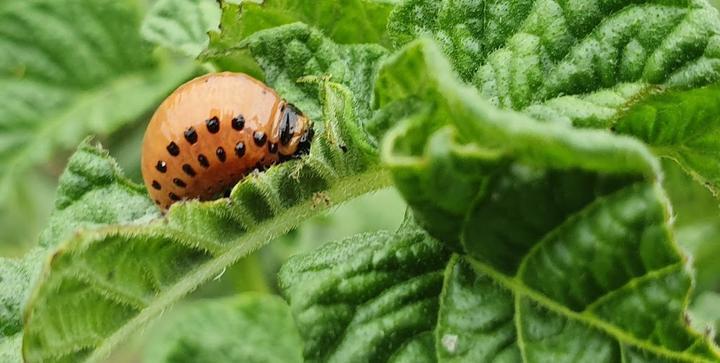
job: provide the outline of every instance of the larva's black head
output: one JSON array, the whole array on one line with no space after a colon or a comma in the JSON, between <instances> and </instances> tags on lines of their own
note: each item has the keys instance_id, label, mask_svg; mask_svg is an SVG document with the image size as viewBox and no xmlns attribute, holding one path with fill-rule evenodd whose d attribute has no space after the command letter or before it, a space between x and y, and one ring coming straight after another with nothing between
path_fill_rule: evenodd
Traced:
<instances>
[{"instance_id":1,"label":"larva's black head","mask_svg":"<svg viewBox=\"0 0 720 363\"><path fill-rule=\"evenodd\" d=\"M295 133L299 131L299 118L303 116L302 112L297 109L293 104L287 103L283 109L283 113L281 117L280 132L280 143L283 145L288 145L292 139Z\"/></svg>"},{"instance_id":2,"label":"larva's black head","mask_svg":"<svg viewBox=\"0 0 720 363\"><path fill-rule=\"evenodd\" d=\"M310 120L296 107L290 103L286 103L281 110L282 111L277 130L279 141L279 150L282 159L296 158L309 152L310 146L314 132Z\"/></svg>"}]
</instances>

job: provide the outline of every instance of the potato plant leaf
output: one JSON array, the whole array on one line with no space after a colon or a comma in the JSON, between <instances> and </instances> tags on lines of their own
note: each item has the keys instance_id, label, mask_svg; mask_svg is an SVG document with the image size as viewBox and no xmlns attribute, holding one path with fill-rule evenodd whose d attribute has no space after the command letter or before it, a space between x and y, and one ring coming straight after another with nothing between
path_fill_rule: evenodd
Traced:
<instances>
[{"instance_id":1,"label":"potato plant leaf","mask_svg":"<svg viewBox=\"0 0 720 363\"><path fill-rule=\"evenodd\" d=\"M720 194L720 169L717 162L720 155L720 84L690 90L665 92L653 95L637 103L617 117L613 128L619 133L635 136L648 144L657 155L674 160L689 174L696 180L710 189L716 197Z\"/></svg>"},{"instance_id":2,"label":"potato plant leaf","mask_svg":"<svg viewBox=\"0 0 720 363\"><path fill-rule=\"evenodd\" d=\"M66 242L61 243L46 265L26 308L23 351L26 362L72 362L97 361L105 356L114 345L203 282L217 275L227 266L297 225L302 221L352 197L387 186L389 181L384 171L377 169L377 155L358 126L351 93L344 87L331 83L323 83L320 97L323 108L322 120L326 126L313 142L309 156L272 167L266 172L247 177L233 189L230 198L209 202L188 202L174 205L165 217L147 224L111 225L73 234ZM81 188L68 187L85 203L95 203L82 198L92 198L94 190L105 188L107 183L104 177L92 178ZM82 166L100 175L109 174L92 166ZM84 163L100 165L99 161L85 160ZM73 182L76 178L70 177L65 182ZM77 214L67 213L67 219Z\"/></svg>"},{"instance_id":3,"label":"potato plant leaf","mask_svg":"<svg viewBox=\"0 0 720 363\"><path fill-rule=\"evenodd\" d=\"M421 224L460 254L448 265L435 333L439 361L483 361L487 360L595 362L600 361L718 361L720 354L710 339L691 330L683 318L692 280L671 233L669 203L659 183L659 164L640 142L601 131L579 130L563 125L542 123L517 112L496 110L477 91L458 80L440 49L428 40L411 43L384 66L377 81L376 98L380 107L409 97L423 105L388 132L382 149L383 161L390 167L398 188L403 193ZM439 190L438 181L462 187ZM471 169L462 165L481 165Z\"/></svg>"},{"instance_id":4,"label":"potato plant leaf","mask_svg":"<svg viewBox=\"0 0 720 363\"><path fill-rule=\"evenodd\" d=\"M294 23L266 30L259 31L246 38L233 38L235 34L222 32L228 40L235 40L232 46L218 51L210 50L202 55L202 59L222 63L234 58L250 55L264 71L265 81L312 118L317 119L320 112L320 106L317 100L318 88L313 80L328 78L332 81L346 86L352 91L357 103L357 110L362 120L368 116L372 91L372 81L379 63L386 54L385 48L373 44L351 45L338 44L325 36L318 30L302 23Z\"/></svg>"},{"instance_id":5,"label":"potato plant leaf","mask_svg":"<svg viewBox=\"0 0 720 363\"><path fill-rule=\"evenodd\" d=\"M295 320L305 344L304 355L308 362L423 362L434 355L431 335L438 306L438 297L442 284L442 272L449 255L448 250L413 224L408 224L396 233L383 232L357 235L346 240L328 244L310 253L293 257L283 267L279 275L281 286L291 305Z\"/></svg>"},{"instance_id":6,"label":"potato plant leaf","mask_svg":"<svg viewBox=\"0 0 720 363\"><path fill-rule=\"evenodd\" d=\"M310 2L303 0L258 0L242 1L238 4L233 1L223 0L221 4L223 11L222 34L211 34L210 49L222 50L232 47L236 41L242 40L259 31L297 22L302 22L320 30L331 39L339 43L345 44L374 43L378 44L388 42L386 28L389 15L397 0L347 0L340 2L333 0L318 0Z\"/></svg>"},{"instance_id":7,"label":"potato plant leaf","mask_svg":"<svg viewBox=\"0 0 720 363\"><path fill-rule=\"evenodd\" d=\"M429 35L436 39L463 80L473 85L497 107L522 111L540 120L607 129L623 118L623 111L655 94L675 89L690 89L707 85L720 80L720 18L716 9L704 0L614 2L597 0L568 2L526 1L463 2L447 0L405 0L391 13L389 31L396 46L405 44L419 36ZM648 141L663 142L653 149L658 155L671 157L700 182L707 182L716 194L718 188L716 164L707 162L715 153L712 140L718 138L711 132L700 139L679 139L647 140L648 137L678 135L680 130L685 131L690 116L681 121L649 122L642 127L655 133L634 135ZM670 96L657 100L659 107L673 108L668 102L677 102L681 96ZM693 122L701 128L712 127L711 115ZM691 91L690 95L711 100L710 91L705 91L705 97ZM695 110L682 110L694 113L703 101L693 99ZM644 104L641 108L646 111L650 105Z\"/></svg>"},{"instance_id":8,"label":"potato plant leaf","mask_svg":"<svg viewBox=\"0 0 720 363\"><path fill-rule=\"evenodd\" d=\"M40 237L40 247L34 248L21 259L0 259L0 278L3 283L0 292L0 326L2 330L0 353L3 362L22 362L21 353L22 331L22 313L29 295L46 259L49 249L79 232L104 227L109 224L132 223L143 223L159 217L160 213L146 196L143 188L135 185L123 177L118 167L105 151L87 141L82 142L68 163L68 167L61 177L55 203L55 210L50 218L50 222ZM90 189L93 184L97 189Z\"/></svg>"},{"instance_id":9,"label":"potato plant leaf","mask_svg":"<svg viewBox=\"0 0 720 363\"><path fill-rule=\"evenodd\" d=\"M141 33L144 39L194 58L206 48L209 42L208 32L217 30L220 19L220 9L216 0L161 0L154 3L142 22Z\"/></svg>"},{"instance_id":10,"label":"potato plant leaf","mask_svg":"<svg viewBox=\"0 0 720 363\"><path fill-rule=\"evenodd\" d=\"M211 363L236 362L259 363L277 362L302 363L301 341L287 304L278 296L247 293L232 297L219 299L194 301L178 306L169 313L170 318L162 322L150 334L152 338L144 355L144 362L165 363Z\"/></svg>"},{"instance_id":11,"label":"potato plant leaf","mask_svg":"<svg viewBox=\"0 0 720 363\"><path fill-rule=\"evenodd\" d=\"M579 113L583 107L571 107L584 99L591 107L586 113L592 114L593 106L613 107L609 95L595 100L587 94L613 91L615 98L628 98L646 87L657 84L685 88L704 85L720 78L720 21L716 10L704 0L684 0L661 2L644 0L623 2L593 0L564 3L533 0L516 1L472 2L421 0L405 0L392 12L389 29L396 45L405 44L419 36L430 35L437 39L462 79L473 84L498 107L522 110L531 106L538 107L559 97L582 96L552 103L549 108L575 122L589 123ZM595 126L608 121L604 116L592 121Z\"/></svg>"},{"instance_id":12,"label":"potato plant leaf","mask_svg":"<svg viewBox=\"0 0 720 363\"><path fill-rule=\"evenodd\" d=\"M88 133L106 135L133 121L179 83L192 74L193 67L186 65L173 65L151 57L150 50L137 33L140 20L140 12L135 1L118 1L41 0L37 1L13 1L0 7L0 87L0 162L0 215L3 225L13 225L13 229L23 227L33 211L16 211L17 205L6 204L15 201L30 168L50 159L56 151L74 148ZM11 244L25 241L4 240L4 233L0 241ZM30 205L34 203L24 202L19 205ZM8 234L7 239L18 237Z\"/></svg>"}]
</instances>

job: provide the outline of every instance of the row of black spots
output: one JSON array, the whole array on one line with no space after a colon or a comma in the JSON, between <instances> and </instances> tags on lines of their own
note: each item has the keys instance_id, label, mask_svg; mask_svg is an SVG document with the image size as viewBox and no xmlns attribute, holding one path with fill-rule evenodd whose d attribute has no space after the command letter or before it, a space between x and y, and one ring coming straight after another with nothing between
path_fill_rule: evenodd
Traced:
<instances>
[{"instance_id":1,"label":"row of black spots","mask_svg":"<svg viewBox=\"0 0 720 363\"><path fill-rule=\"evenodd\" d=\"M207 129L210 133L215 134L220 131L220 121L216 115L205 121ZM190 127L184 131L183 135L187 142L192 145L198 142L198 133L194 127ZM232 128L238 131L243 130L245 125L245 119L241 114L232 119ZM173 141L171 141L166 148L169 154L174 157L180 155L180 147Z\"/></svg>"}]
</instances>

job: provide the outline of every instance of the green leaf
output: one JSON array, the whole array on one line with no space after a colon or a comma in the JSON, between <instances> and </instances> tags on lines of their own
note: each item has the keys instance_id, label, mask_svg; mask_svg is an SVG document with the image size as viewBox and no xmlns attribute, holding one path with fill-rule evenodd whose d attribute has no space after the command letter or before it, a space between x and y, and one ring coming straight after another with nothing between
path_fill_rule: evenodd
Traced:
<instances>
[{"instance_id":1,"label":"green leaf","mask_svg":"<svg viewBox=\"0 0 720 363\"><path fill-rule=\"evenodd\" d=\"M613 127L619 133L635 136L648 144L657 155L674 160L697 181L710 189L716 197L720 195L720 168L717 161L720 156L720 105L718 101L720 94L720 83L706 87L684 91L664 92L650 97L636 104L617 118Z\"/></svg>"},{"instance_id":2,"label":"green leaf","mask_svg":"<svg viewBox=\"0 0 720 363\"><path fill-rule=\"evenodd\" d=\"M216 0L160 0L154 4L142 22L141 33L144 39L194 58L209 44L208 32L217 30L220 19L220 9Z\"/></svg>"},{"instance_id":3,"label":"green leaf","mask_svg":"<svg viewBox=\"0 0 720 363\"><path fill-rule=\"evenodd\" d=\"M316 28L338 43L348 44L355 43L387 43L386 26L390 12L396 4L397 0L345 0L341 2L330 0L319 0L310 2L303 0L251 0L233 4L234 1L223 1L222 6L223 11L222 30L222 37L212 33L210 49L224 49L231 48L235 42L240 41L259 31L297 22L301 22Z\"/></svg>"},{"instance_id":4,"label":"green leaf","mask_svg":"<svg viewBox=\"0 0 720 363\"><path fill-rule=\"evenodd\" d=\"M541 119L602 128L609 127L612 117L628 103L638 98L656 85L663 85L673 88L690 88L705 85L720 78L720 21L717 10L703 0L651 1L646 0L626 1L587 1L553 2L531 0L505 1L405 0L392 12L389 24L390 34L396 46L405 44L420 36L430 35L437 40L463 80L472 84L496 106L525 111Z\"/></svg>"},{"instance_id":5,"label":"green leaf","mask_svg":"<svg viewBox=\"0 0 720 363\"><path fill-rule=\"evenodd\" d=\"M113 224L143 224L160 217L161 213L148 197L144 188L125 178L113 159L109 157L108 153L97 146L93 146L87 139L78 148L68 162L66 169L60 178L55 204L55 209L46 228L41 234L39 244L44 247L54 247L66 240L79 231L101 228Z\"/></svg>"},{"instance_id":6,"label":"green leaf","mask_svg":"<svg viewBox=\"0 0 720 363\"><path fill-rule=\"evenodd\" d=\"M139 10L135 1L125 0L121 1L40 0L15 2L0 7L0 86L0 162L3 166L0 175L0 218L19 220L13 206L6 204L22 185L29 169L52 158L57 151L74 147L89 133L107 135L139 117L150 108L162 97L191 74L193 67L186 65L172 65L151 58L149 50L137 34L140 18Z\"/></svg>"},{"instance_id":7,"label":"green leaf","mask_svg":"<svg viewBox=\"0 0 720 363\"><path fill-rule=\"evenodd\" d=\"M0 294L0 360L7 363L22 362L21 350L22 334L22 309L29 293L30 288L39 272L45 255L45 249L36 248L27 252L23 258L14 259L6 258L0 258Z\"/></svg>"},{"instance_id":8,"label":"green leaf","mask_svg":"<svg viewBox=\"0 0 720 363\"><path fill-rule=\"evenodd\" d=\"M458 82L445 58L431 42L414 42L386 63L378 76L375 93L376 106L387 108L412 98L424 102L416 113L399 119L397 126L387 133L383 148L383 158L392 168L397 185L410 204L414 206L418 220L436 236L452 236L461 226L465 214L491 175L508 170L511 159L543 167L600 171L623 178L627 175L656 175L659 166L642 144L629 138L612 137L604 131L578 130L558 124L543 124L520 113L498 110L481 97L474 89ZM451 193L437 193L448 185L454 185ZM448 183L448 175L456 175L453 184Z\"/></svg>"},{"instance_id":9,"label":"green leaf","mask_svg":"<svg viewBox=\"0 0 720 363\"><path fill-rule=\"evenodd\" d=\"M301 342L288 307L284 301L276 296L256 294L242 294L235 297L193 302L182 305L172 311L169 321L163 321L158 328L152 330L150 335L154 337L149 343L144 355L144 361L158 363L229 363L233 362L264 363L277 362L302 363Z\"/></svg>"},{"instance_id":10,"label":"green leaf","mask_svg":"<svg viewBox=\"0 0 720 363\"><path fill-rule=\"evenodd\" d=\"M439 361L556 361L581 362L645 360L698 362L720 360L719 351L708 338L693 332L683 318L692 280L671 233L669 201L659 183L661 173L658 162L639 141L601 131L579 130L565 125L543 123L516 112L498 110L471 87L465 85L451 72L451 66L432 41L417 41L406 46L381 69L376 88L376 103L381 107L411 99L418 105L387 133L382 151L383 160L391 169L397 185L423 226L459 253L448 266L439 311L436 341Z\"/></svg>"},{"instance_id":11,"label":"green leaf","mask_svg":"<svg viewBox=\"0 0 720 363\"><path fill-rule=\"evenodd\" d=\"M432 331L442 282L442 270L447 262L448 252L442 245L429 237L417 226L407 225L396 233L381 232L370 234L360 234L343 241L328 244L313 252L291 258L279 272L281 286L290 303L295 320L305 344L304 353L307 362L417 362L433 355L431 339L428 335Z\"/></svg>"},{"instance_id":12,"label":"green leaf","mask_svg":"<svg viewBox=\"0 0 720 363\"><path fill-rule=\"evenodd\" d=\"M291 102L295 104L313 119L319 119L321 109L318 100L317 80L326 78L346 86L352 91L357 103L357 110L361 119L365 119L368 115L370 107L370 98L372 94L372 81L379 63L386 54L386 49L376 45L340 45L327 38L321 32L302 23L295 23L257 32L246 38L236 38L234 34L225 31L221 34L225 42L231 45L218 51L210 50L201 57L206 60L222 63L235 57L251 56L264 71L265 81Z\"/></svg>"},{"instance_id":13,"label":"green leaf","mask_svg":"<svg viewBox=\"0 0 720 363\"><path fill-rule=\"evenodd\" d=\"M146 195L145 190L125 179L117 166L107 153L85 140L81 144L68 163L68 167L61 177L55 203L55 210L50 218L50 222L40 237L40 248L36 248L27 253L22 259L0 259L0 279L3 283L0 292L0 327L2 332L0 354L4 362L22 362L21 352L23 323L22 313L32 288L40 273L49 249L80 231L101 228L110 224L127 223L142 223L159 217L160 213ZM90 190L92 184L96 189Z\"/></svg>"},{"instance_id":14,"label":"green leaf","mask_svg":"<svg viewBox=\"0 0 720 363\"><path fill-rule=\"evenodd\" d=\"M314 139L308 156L272 167L266 172L251 175L242 180L233 190L230 197L212 202L188 202L175 204L165 217L148 224L112 225L75 234L67 241L62 243L44 268L40 282L34 291L25 313L23 351L26 362L95 362L101 359L119 342L197 286L217 275L229 265L294 227L306 219L350 198L387 186L389 181L384 171L377 168L377 155L358 127L352 96L346 88L332 83L323 83L321 97L323 108L322 122L327 126ZM89 178L90 183L80 190L87 197L97 189L107 187L102 178ZM112 173L96 171L93 175Z\"/></svg>"}]
</instances>

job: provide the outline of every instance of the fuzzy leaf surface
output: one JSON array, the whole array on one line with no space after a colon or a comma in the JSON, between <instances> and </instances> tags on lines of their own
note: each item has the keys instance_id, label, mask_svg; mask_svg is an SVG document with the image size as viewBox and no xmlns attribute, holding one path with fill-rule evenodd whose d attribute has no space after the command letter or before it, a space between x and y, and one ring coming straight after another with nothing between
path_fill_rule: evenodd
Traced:
<instances>
[{"instance_id":1,"label":"fuzzy leaf surface","mask_svg":"<svg viewBox=\"0 0 720 363\"><path fill-rule=\"evenodd\" d=\"M680 96L653 96L672 90L685 90L705 86L720 80L720 20L717 9L704 0L652 1L546 1L542 0L461 2L457 1L405 0L392 12L388 30L396 46L408 43L419 36L430 36L437 40L463 80L473 85L497 107L525 112L539 120L569 124L577 126L608 129L615 124L626 124L624 110L635 108L630 117L636 117L654 107L667 108L659 118L646 114L651 119L635 127L636 136L657 146L653 148L657 155L671 157L701 183L706 183L717 194L718 187L716 163L708 162L717 153L714 111L709 109L698 119L698 106L707 101L711 109L718 98L709 95L710 91L691 93L698 99L690 102L679 100ZM693 136L690 123L712 131L702 136ZM681 102L683 110L672 110L673 102ZM677 135L672 141L665 136Z\"/></svg>"},{"instance_id":2,"label":"fuzzy leaf surface","mask_svg":"<svg viewBox=\"0 0 720 363\"><path fill-rule=\"evenodd\" d=\"M703 0L685 0L663 1L641 0L625 2L596 0L567 2L538 0L504 1L405 0L392 12L389 29L396 45L405 44L420 36L430 35L437 40L463 80L472 84L496 106L526 111L542 119L563 120L584 126L607 127L610 119L622 106L654 85L664 85L675 88L689 88L705 85L720 78L720 20L716 9Z\"/></svg>"},{"instance_id":3,"label":"fuzzy leaf surface","mask_svg":"<svg viewBox=\"0 0 720 363\"><path fill-rule=\"evenodd\" d=\"M659 163L640 142L603 131L580 130L565 125L543 123L518 112L498 110L471 87L462 83L436 43L426 40L411 43L391 59L380 72L375 93L379 108L410 98L417 106L387 133L382 151L383 161L390 167L397 186L406 198L421 224L459 253L447 267L435 337L439 361L544 361L591 362L654 361L714 362L720 360L717 349L710 339L693 331L684 320L692 278L671 233L669 202L659 182Z\"/></svg>"},{"instance_id":4,"label":"fuzzy leaf surface","mask_svg":"<svg viewBox=\"0 0 720 363\"><path fill-rule=\"evenodd\" d=\"M647 143L657 155L673 160L697 181L710 189L716 196L720 195L720 165L717 161L720 157L720 83L709 86L691 90L664 92L653 95L635 104L615 120L614 129L619 133L634 136Z\"/></svg>"},{"instance_id":5,"label":"fuzzy leaf surface","mask_svg":"<svg viewBox=\"0 0 720 363\"><path fill-rule=\"evenodd\" d=\"M221 50L210 50L202 55L203 59L223 64L235 59L250 56L262 68L266 82L281 93L283 97L297 106L312 119L319 119L320 108L316 83L321 79L327 79L347 86L353 93L357 105L356 109L362 120L369 115L372 84L378 65L387 52L383 47L372 44L339 44L326 37L323 33L303 23L292 23L254 33L246 38L236 38L233 33L223 30L224 39L231 44Z\"/></svg>"},{"instance_id":6,"label":"fuzzy leaf surface","mask_svg":"<svg viewBox=\"0 0 720 363\"><path fill-rule=\"evenodd\" d=\"M442 284L442 272L449 254L442 244L432 239L416 226L407 225L396 233L383 232L357 235L346 240L327 244L312 252L291 258L283 267L279 275L281 286L290 303L295 320L304 342L304 357L308 362L411 362L428 361L434 354L431 335L438 306L438 297Z\"/></svg>"}]
</instances>

